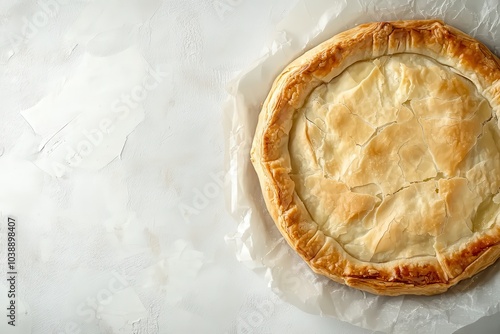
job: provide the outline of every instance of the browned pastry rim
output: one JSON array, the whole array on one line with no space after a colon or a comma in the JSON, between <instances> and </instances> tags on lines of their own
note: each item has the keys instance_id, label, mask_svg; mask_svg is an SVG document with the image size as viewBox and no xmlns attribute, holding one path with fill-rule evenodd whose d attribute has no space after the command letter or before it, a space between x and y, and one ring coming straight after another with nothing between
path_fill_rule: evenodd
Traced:
<instances>
[{"instance_id":1,"label":"browned pastry rim","mask_svg":"<svg viewBox=\"0 0 500 334\"><path fill-rule=\"evenodd\" d=\"M383 255L376 248L373 254L357 256L355 251L347 252L339 237L332 237L328 231L338 227L317 223L312 216L313 208L307 203L325 203L324 185L337 184L339 180L321 179L322 175L309 179L305 176L298 179L305 185L296 185L294 161L308 154L297 151L303 143L313 148L321 145L294 139L296 144L292 143L290 134L299 111L311 106L311 94L320 86L329 84L354 64L390 56L415 55L401 60L427 65L427 60L419 60L418 56L426 57L440 66L443 70L450 69L449 74L464 78L478 93L477 101L484 98L491 113L490 119L476 121L483 125L489 120L488 129L498 126L500 95L500 61L484 45L464 33L437 20L411 20L413 21L379 22L364 24L339 34L307 52L287 66L275 81L261 111L251 152L251 159L258 175L266 205L274 221L286 240L316 273L324 275L337 282L376 294L390 295L411 294L431 295L441 293L462 280L470 277L494 263L500 255L500 223L497 199L491 200L500 188L500 170L496 170L499 158L496 147L489 156L471 157L473 149L467 143L467 137L461 145L461 134L450 134L451 138L458 138L459 145L451 143L450 149L458 151L455 165L440 164L436 151L430 145L429 152L439 165L436 169L443 180L435 179L441 190L436 196L435 206L445 208L446 219L437 223L449 222L454 213L464 210L477 220L481 198L489 198L490 215L482 215L479 227L467 231L453 230L461 236L458 240L446 236L446 226L433 236L442 246L434 245L435 255L428 246L419 246L424 253L406 257L412 250L398 249L398 256ZM454 208L459 188L474 198L470 209ZM310 191L309 184L317 187L319 195L314 195L308 202L298 195ZM483 163L492 175L483 176L479 171L477 159L490 161ZM445 154L447 146L438 140L435 145ZM404 187L417 187L418 182L407 182L403 179ZM359 213L352 221L360 227ZM409 241L417 237L405 230ZM479 143L482 133L473 144L483 148ZM474 180L481 180L481 187L473 185ZM466 159L474 160L474 166L467 169L470 163ZM332 207L340 207L339 202L331 202ZM368 199L377 201L372 195L366 195ZM458 129L467 129L464 122ZM289 153L292 144L295 155ZM428 132L434 129L429 122ZM357 157L359 166L363 157ZM319 216L331 217L320 212ZM321 165L315 162L314 169ZM460 187L460 182L469 188ZM353 203L358 204L356 196ZM390 71L381 67L381 71Z\"/></svg>"}]
</instances>

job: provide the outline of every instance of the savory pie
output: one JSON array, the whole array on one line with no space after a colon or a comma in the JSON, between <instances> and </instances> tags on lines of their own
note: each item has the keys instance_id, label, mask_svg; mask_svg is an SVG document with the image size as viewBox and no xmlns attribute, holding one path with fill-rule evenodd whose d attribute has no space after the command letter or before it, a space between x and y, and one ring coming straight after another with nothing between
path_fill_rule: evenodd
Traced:
<instances>
[{"instance_id":1,"label":"savory pie","mask_svg":"<svg viewBox=\"0 0 500 334\"><path fill-rule=\"evenodd\" d=\"M500 255L500 133L498 120L500 109L500 60L475 39L437 20L366 23L339 34L296 59L276 79L261 111L250 156L258 175L268 210L286 240L315 272L358 289L384 295L421 294L429 295L443 292L456 283L473 275L495 262Z\"/></svg>"}]
</instances>

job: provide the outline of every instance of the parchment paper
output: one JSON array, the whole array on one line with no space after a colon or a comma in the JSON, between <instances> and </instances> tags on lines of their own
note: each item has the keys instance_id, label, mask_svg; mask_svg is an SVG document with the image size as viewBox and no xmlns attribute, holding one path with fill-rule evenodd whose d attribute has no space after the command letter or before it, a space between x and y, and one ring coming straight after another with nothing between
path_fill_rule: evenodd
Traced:
<instances>
[{"instance_id":1,"label":"parchment paper","mask_svg":"<svg viewBox=\"0 0 500 334\"><path fill-rule=\"evenodd\" d=\"M393 333L451 333L485 316L500 312L500 263L496 264L471 279L462 282L444 294L430 297L410 296L388 297L376 296L341 285L313 273L303 261L292 251L275 226L265 208L257 178L249 159L250 148L261 106L275 78L287 64L307 50L334 35L358 24L372 21L433 18L439 18L473 36L484 43L498 55L500 50L500 43L495 43L500 35L500 2L496 0L478 1L474 0L444 1L418 0L414 1L326 0L306 1L299 0L296 6L277 27L275 36L259 60L232 82L229 88L230 97L225 105L225 124L228 141L226 153L228 173L228 207L238 222L237 230L226 237L226 241L234 248L238 260L262 276L282 299L309 313L333 317L368 329Z\"/></svg>"}]
</instances>

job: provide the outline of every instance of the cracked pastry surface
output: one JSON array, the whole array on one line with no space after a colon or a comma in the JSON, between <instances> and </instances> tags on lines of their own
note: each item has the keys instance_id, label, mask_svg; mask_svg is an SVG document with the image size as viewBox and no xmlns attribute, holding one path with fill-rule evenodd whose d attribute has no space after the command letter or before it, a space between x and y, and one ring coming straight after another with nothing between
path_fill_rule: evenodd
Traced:
<instances>
[{"instance_id":1,"label":"cracked pastry surface","mask_svg":"<svg viewBox=\"0 0 500 334\"><path fill-rule=\"evenodd\" d=\"M500 62L486 47L463 33L438 21L421 21L380 22L362 25L338 35L308 52L288 66L276 80L260 114L251 154L269 212L286 240L304 259L314 271L342 283L377 294L434 294L446 291L449 287L489 266L500 256L500 150L499 109Z\"/></svg>"}]
</instances>

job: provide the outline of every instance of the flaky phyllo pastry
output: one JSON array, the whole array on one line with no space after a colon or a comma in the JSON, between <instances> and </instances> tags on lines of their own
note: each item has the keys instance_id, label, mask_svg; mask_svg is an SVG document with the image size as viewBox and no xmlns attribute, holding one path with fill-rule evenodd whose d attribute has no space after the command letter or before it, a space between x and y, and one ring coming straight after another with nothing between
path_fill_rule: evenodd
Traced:
<instances>
[{"instance_id":1,"label":"flaky phyllo pastry","mask_svg":"<svg viewBox=\"0 0 500 334\"><path fill-rule=\"evenodd\" d=\"M462 280L470 277L495 262L500 255L500 135L498 118L500 111L500 61L483 44L438 20L386 22L365 24L337 35L306 53L286 67L274 83L261 111L251 153L268 210L283 236L314 271L341 283L374 293L387 295L440 293Z\"/></svg>"}]
</instances>

